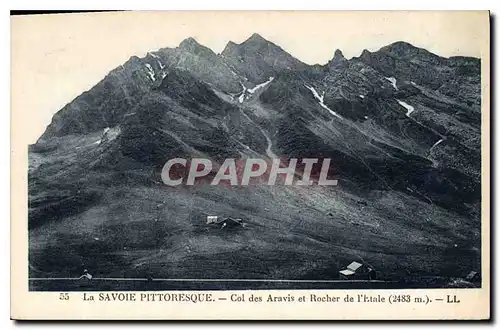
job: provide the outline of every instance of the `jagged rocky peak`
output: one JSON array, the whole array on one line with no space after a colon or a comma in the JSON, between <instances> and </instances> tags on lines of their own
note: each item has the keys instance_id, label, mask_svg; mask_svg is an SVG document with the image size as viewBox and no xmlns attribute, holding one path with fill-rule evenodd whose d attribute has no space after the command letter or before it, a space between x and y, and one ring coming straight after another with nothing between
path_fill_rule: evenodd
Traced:
<instances>
[{"instance_id":1,"label":"jagged rocky peak","mask_svg":"<svg viewBox=\"0 0 500 330\"><path fill-rule=\"evenodd\" d=\"M336 49L334 53L334 59L337 58L345 59L345 58L341 50L340 49Z\"/></svg>"},{"instance_id":2,"label":"jagged rocky peak","mask_svg":"<svg viewBox=\"0 0 500 330\"><path fill-rule=\"evenodd\" d=\"M284 51L281 47L269 40L268 40L257 33L253 33L250 37L240 44L239 47L245 49L252 49L264 51L280 51L284 52Z\"/></svg>"},{"instance_id":3,"label":"jagged rocky peak","mask_svg":"<svg viewBox=\"0 0 500 330\"><path fill-rule=\"evenodd\" d=\"M336 49L334 53L334 55L333 59L329 61L328 66L331 68L336 68L340 66L342 66L347 63L347 60L340 49Z\"/></svg>"},{"instance_id":4,"label":"jagged rocky peak","mask_svg":"<svg viewBox=\"0 0 500 330\"><path fill-rule=\"evenodd\" d=\"M270 42L264 38L259 34L258 33L254 33L244 42Z\"/></svg>"},{"instance_id":5,"label":"jagged rocky peak","mask_svg":"<svg viewBox=\"0 0 500 330\"><path fill-rule=\"evenodd\" d=\"M242 42L243 43L238 44L232 41L229 41L226 45L222 53L220 54L224 55L229 54L235 51L248 48L259 48L263 46L271 45L275 45L273 43L267 40L257 33L253 33L249 38Z\"/></svg>"},{"instance_id":6,"label":"jagged rocky peak","mask_svg":"<svg viewBox=\"0 0 500 330\"><path fill-rule=\"evenodd\" d=\"M398 41L381 48L379 52L385 52L390 53L399 57L407 57L424 56L439 57L424 49L415 46L407 42L402 41Z\"/></svg>"},{"instance_id":7,"label":"jagged rocky peak","mask_svg":"<svg viewBox=\"0 0 500 330\"><path fill-rule=\"evenodd\" d=\"M199 47L201 46L193 37L189 37L185 39L179 44L179 48L186 48Z\"/></svg>"},{"instance_id":8,"label":"jagged rocky peak","mask_svg":"<svg viewBox=\"0 0 500 330\"><path fill-rule=\"evenodd\" d=\"M212 56L216 54L209 48L203 45L196 41L193 37L189 37L184 40L180 43L178 48L182 49L189 52L199 55L208 55Z\"/></svg>"},{"instance_id":9,"label":"jagged rocky peak","mask_svg":"<svg viewBox=\"0 0 500 330\"><path fill-rule=\"evenodd\" d=\"M381 48L381 50L387 51L393 53L401 55L409 55L418 52L419 48L407 42L402 41L398 41Z\"/></svg>"},{"instance_id":10,"label":"jagged rocky peak","mask_svg":"<svg viewBox=\"0 0 500 330\"><path fill-rule=\"evenodd\" d=\"M421 61L426 62L433 65L445 64L445 58L437 55L425 49L417 47L407 42L402 41L398 41L386 46L381 48L377 53L388 53L393 56L401 58L410 59L415 59Z\"/></svg>"},{"instance_id":11,"label":"jagged rocky peak","mask_svg":"<svg viewBox=\"0 0 500 330\"><path fill-rule=\"evenodd\" d=\"M133 55L135 56L131 56L121 67L137 66L142 64L142 60L137 56Z\"/></svg>"},{"instance_id":12,"label":"jagged rocky peak","mask_svg":"<svg viewBox=\"0 0 500 330\"><path fill-rule=\"evenodd\" d=\"M228 54L226 53L231 53L237 46L237 44L232 41L228 41L228 42L221 53L221 55Z\"/></svg>"},{"instance_id":13,"label":"jagged rocky peak","mask_svg":"<svg viewBox=\"0 0 500 330\"><path fill-rule=\"evenodd\" d=\"M302 69L307 66L295 58L280 47L272 42L267 40L255 32L246 40L238 45L233 42L228 42L224 50L221 55L226 63L227 63L238 72L243 74L249 80L255 83L261 83L280 72L287 70L295 70Z\"/></svg>"},{"instance_id":14,"label":"jagged rocky peak","mask_svg":"<svg viewBox=\"0 0 500 330\"><path fill-rule=\"evenodd\" d=\"M365 57L369 57L371 54L371 52L369 50L365 49L364 49L361 54L360 56L361 58Z\"/></svg>"}]
</instances>

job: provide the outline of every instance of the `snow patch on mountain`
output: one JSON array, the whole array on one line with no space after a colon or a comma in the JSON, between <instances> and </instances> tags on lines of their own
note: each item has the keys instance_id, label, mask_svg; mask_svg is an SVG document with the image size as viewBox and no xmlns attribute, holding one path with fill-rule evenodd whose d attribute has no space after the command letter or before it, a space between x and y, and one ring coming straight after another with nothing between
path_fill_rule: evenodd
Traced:
<instances>
[{"instance_id":1,"label":"snow patch on mountain","mask_svg":"<svg viewBox=\"0 0 500 330\"><path fill-rule=\"evenodd\" d=\"M398 88L396 84L397 82L396 78L392 77L383 77L390 82L395 90L398 90Z\"/></svg>"},{"instance_id":2,"label":"snow patch on mountain","mask_svg":"<svg viewBox=\"0 0 500 330\"><path fill-rule=\"evenodd\" d=\"M121 130L120 126L116 126L112 128L108 128L110 127L105 128L100 140L99 139L99 144L105 143L113 140L120 135L121 131Z\"/></svg>"},{"instance_id":3,"label":"snow patch on mountain","mask_svg":"<svg viewBox=\"0 0 500 330\"><path fill-rule=\"evenodd\" d=\"M318 103L325 109L327 110L333 115L340 119L344 118L342 117L332 110L322 102Z\"/></svg>"},{"instance_id":4,"label":"snow patch on mountain","mask_svg":"<svg viewBox=\"0 0 500 330\"><path fill-rule=\"evenodd\" d=\"M147 72L150 77L150 79L154 82L156 80L155 75L155 73L153 69L150 64L146 63L145 65L147 69Z\"/></svg>"},{"instance_id":5,"label":"snow patch on mountain","mask_svg":"<svg viewBox=\"0 0 500 330\"><path fill-rule=\"evenodd\" d=\"M319 100L319 102L323 102L325 93L323 92L321 96L319 94L315 89L315 88L306 84L303 85L310 90L315 98Z\"/></svg>"},{"instance_id":6,"label":"snow patch on mountain","mask_svg":"<svg viewBox=\"0 0 500 330\"><path fill-rule=\"evenodd\" d=\"M445 140L443 139L441 139L437 141L430 149L431 152L433 148L434 148L442 142Z\"/></svg>"},{"instance_id":7,"label":"snow patch on mountain","mask_svg":"<svg viewBox=\"0 0 500 330\"><path fill-rule=\"evenodd\" d=\"M264 87L274 80L274 77L270 77L266 82L259 84L254 87L250 89L248 89L248 92L252 94L259 89Z\"/></svg>"},{"instance_id":8,"label":"snow patch on mountain","mask_svg":"<svg viewBox=\"0 0 500 330\"><path fill-rule=\"evenodd\" d=\"M303 85L310 90L315 98L319 101L320 106L327 110L333 115L340 119L344 118L342 117L338 114L332 110L325 104L324 103L324 98L325 92L322 92L321 96L315 89L315 88L306 84Z\"/></svg>"},{"instance_id":9,"label":"snow patch on mountain","mask_svg":"<svg viewBox=\"0 0 500 330\"><path fill-rule=\"evenodd\" d=\"M398 100L396 99L397 102L406 109L407 109L407 111L406 116L409 117L411 113L415 110L414 107L403 101Z\"/></svg>"},{"instance_id":10,"label":"snow patch on mountain","mask_svg":"<svg viewBox=\"0 0 500 330\"><path fill-rule=\"evenodd\" d=\"M227 65L224 61L223 63L230 71L233 75L237 76L237 73L231 69L232 68L228 66L230 65Z\"/></svg>"},{"instance_id":11,"label":"snow patch on mountain","mask_svg":"<svg viewBox=\"0 0 500 330\"><path fill-rule=\"evenodd\" d=\"M239 103L243 103L243 102L245 98L245 93L247 89L245 85L240 82L241 85L243 89L241 93L241 94L238 99L239 101Z\"/></svg>"}]
</instances>

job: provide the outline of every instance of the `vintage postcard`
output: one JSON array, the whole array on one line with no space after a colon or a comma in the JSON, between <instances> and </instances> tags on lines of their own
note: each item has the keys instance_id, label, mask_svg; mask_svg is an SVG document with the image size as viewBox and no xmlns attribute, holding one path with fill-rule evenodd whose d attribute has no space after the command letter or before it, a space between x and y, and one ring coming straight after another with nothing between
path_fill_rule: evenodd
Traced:
<instances>
[{"instance_id":1,"label":"vintage postcard","mask_svg":"<svg viewBox=\"0 0 500 330\"><path fill-rule=\"evenodd\" d=\"M11 20L12 202L11 318L18 319L307 319L311 320L408 319L449 319L482 320L490 318L490 17L488 11L258 12L118 12L13 16Z\"/></svg>"}]
</instances>

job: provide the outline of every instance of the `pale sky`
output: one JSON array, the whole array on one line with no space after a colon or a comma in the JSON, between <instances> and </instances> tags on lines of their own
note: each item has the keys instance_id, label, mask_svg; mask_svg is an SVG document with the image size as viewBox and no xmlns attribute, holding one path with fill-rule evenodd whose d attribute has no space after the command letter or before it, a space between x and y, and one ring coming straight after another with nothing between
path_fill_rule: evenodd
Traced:
<instances>
[{"instance_id":1,"label":"pale sky","mask_svg":"<svg viewBox=\"0 0 500 330\"><path fill-rule=\"evenodd\" d=\"M460 55L479 57L489 49L481 48L485 38L489 38L488 12L282 12L272 11L268 12L132 12L44 15L13 17L11 22L12 104L13 111L22 111L26 121L26 132L29 143L35 142L50 122L53 114L76 97L96 84L112 69L122 64L134 55L142 57L148 52L165 47L176 47L184 38L193 37L200 43L219 53L230 40L239 44L255 32L280 46L295 57L308 64L325 63L332 58L335 49L341 49L347 58L360 55L363 49L374 51L393 42L403 40L445 57Z\"/></svg>"}]
</instances>

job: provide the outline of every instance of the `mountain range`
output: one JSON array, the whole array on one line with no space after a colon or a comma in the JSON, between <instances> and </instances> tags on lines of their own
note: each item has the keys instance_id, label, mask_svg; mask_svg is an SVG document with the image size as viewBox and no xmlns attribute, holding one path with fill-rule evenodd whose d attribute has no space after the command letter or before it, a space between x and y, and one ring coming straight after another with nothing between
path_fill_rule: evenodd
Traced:
<instances>
[{"instance_id":1,"label":"mountain range","mask_svg":"<svg viewBox=\"0 0 500 330\"><path fill-rule=\"evenodd\" d=\"M32 277L76 275L83 266L104 277L156 276L166 278L336 279L338 271L354 260L371 264L386 281L418 276L417 286L452 286L469 271L480 269L481 141L481 60L473 57L443 57L401 41L372 52L364 50L359 57L346 59L340 50L334 50L332 59L324 65L307 65L272 42L255 33L239 45L230 41L219 55L190 37L175 47L152 51L142 58L134 56L57 112L39 140L29 147L29 183L30 273ZM205 157L220 165L226 158L331 158L336 187L259 185L244 187L199 185L188 187L168 187L161 183L160 172L167 159ZM232 231L207 228L204 221L207 215L241 218L246 227Z\"/></svg>"}]
</instances>

